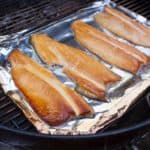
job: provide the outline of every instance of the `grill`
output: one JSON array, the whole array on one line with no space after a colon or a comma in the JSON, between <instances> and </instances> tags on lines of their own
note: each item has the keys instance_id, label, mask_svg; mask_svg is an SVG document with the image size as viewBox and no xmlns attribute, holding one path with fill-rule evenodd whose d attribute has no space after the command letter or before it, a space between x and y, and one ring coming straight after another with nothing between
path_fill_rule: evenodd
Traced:
<instances>
[{"instance_id":1,"label":"grill","mask_svg":"<svg viewBox=\"0 0 150 150\"><path fill-rule=\"evenodd\" d=\"M32 1L28 0L20 0L22 1L16 0L13 1L9 0L1 1L0 2L0 34L3 35L17 32L24 29L33 27L37 28L38 27L46 24L52 21L57 20L74 12L89 5L92 0L83 0L85 1L79 0L69 0L71 1L63 0L42 0L44 1L36 0ZM35 129L29 122L18 108L9 98L9 97L4 94L0 87L0 125L13 129L17 129L20 131L26 131L32 133L38 133ZM116 122L110 127L105 130L108 131L120 128L129 126L149 119L149 114L150 112L147 101L150 102L150 87L141 97L137 103L131 107L127 114L120 119ZM114 0L114 2L140 14L150 19L150 4L148 1L138 0Z\"/></svg>"},{"instance_id":2,"label":"grill","mask_svg":"<svg viewBox=\"0 0 150 150\"><path fill-rule=\"evenodd\" d=\"M11 0L8 0L4 1L0 1L0 6L4 6L0 8L0 33L4 35L5 34L15 33L15 32L28 28L41 26L55 20L57 20L74 12L79 9L80 9L89 5L92 0L87 0L81 1L77 0L77 1L72 0L68 1L64 0L46 0L42 1L38 0L31 1L27 0L22 0L20 1L16 0L12 2ZM132 10L148 18L150 18L150 11L149 7L150 5L148 1L138 0L130 0L132 1L126 0L114 0L116 3Z\"/></svg>"},{"instance_id":3,"label":"grill","mask_svg":"<svg viewBox=\"0 0 150 150\"><path fill-rule=\"evenodd\" d=\"M28 0L24 0L22 5L22 1L18 1L10 2L10 0L6 0L5 2L2 2L1 1L0 6L4 6L2 7L6 9L0 9L0 33L3 34L7 34L14 33L21 30L26 29L24 28L37 27L46 24L49 22L59 19L72 13L79 9L80 9L88 5L90 1L90 0L81 1L77 0L79 1L70 0L72 1L60 0L43 0L45 1L36 0L31 2ZM13 8L12 10L12 6L16 6ZM5 12L5 16L3 16L4 14Z\"/></svg>"},{"instance_id":4,"label":"grill","mask_svg":"<svg viewBox=\"0 0 150 150\"><path fill-rule=\"evenodd\" d=\"M115 3L116 1L116 3L125 7L132 10L133 11L134 11L148 18L149 20L150 18L150 8L149 10L150 6L150 5L149 1L145 0L137 0L139 1L135 0L114 0Z\"/></svg>"}]
</instances>

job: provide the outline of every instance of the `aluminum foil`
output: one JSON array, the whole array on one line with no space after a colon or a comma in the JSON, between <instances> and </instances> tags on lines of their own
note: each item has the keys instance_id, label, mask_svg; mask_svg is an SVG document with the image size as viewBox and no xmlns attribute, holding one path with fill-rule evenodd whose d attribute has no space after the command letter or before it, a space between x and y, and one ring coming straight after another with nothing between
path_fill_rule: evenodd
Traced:
<instances>
[{"instance_id":1,"label":"aluminum foil","mask_svg":"<svg viewBox=\"0 0 150 150\"><path fill-rule=\"evenodd\" d=\"M30 42L30 36L34 33L45 33L57 40L81 49L89 54L89 51L78 45L73 36L73 33L70 28L71 23L76 19L80 19L98 28L113 37L119 40L128 44L132 44L123 39L112 34L108 31L102 28L97 26L93 19L93 15L104 10L105 5L110 5L118 9L127 14L134 19L144 25L148 26L150 25L149 20L125 8L118 6L114 3L110 1L106 0L92 3L89 7L83 9L69 16L47 25L36 29L32 28L24 30L20 32L16 33L10 35L0 36L0 83L5 93L11 97L14 102L20 107L28 119L32 122L39 132L49 134L73 134L93 134L108 125L113 121L120 117L125 113L132 103L134 103L139 96L150 86L150 65L142 66L136 75L134 75L128 72L124 71L104 62L103 63L114 72L122 77L122 80L119 82L111 85L107 90L107 102L96 101L83 96L86 101L92 106L95 112L95 116L88 118L80 118L71 120L67 122L62 125L55 127L50 126L43 121L38 116L26 101L22 94L15 85L12 78L11 73L11 68L7 58L9 54L14 48L18 48L42 65L53 72L61 82L62 82L67 86L75 90L76 84L69 79L63 72L62 74L62 68L58 66L49 66L43 63L39 58L35 52ZM148 48L136 45L132 45L138 49L143 52L150 56L150 48ZM99 57L90 53L94 57L99 61L103 61Z\"/></svg>"}]
</instances>

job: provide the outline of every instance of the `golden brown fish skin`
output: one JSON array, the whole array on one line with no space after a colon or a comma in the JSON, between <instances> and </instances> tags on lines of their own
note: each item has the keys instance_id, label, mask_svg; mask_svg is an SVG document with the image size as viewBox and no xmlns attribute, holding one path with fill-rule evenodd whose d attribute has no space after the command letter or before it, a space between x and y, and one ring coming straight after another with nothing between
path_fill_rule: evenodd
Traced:
<instances>
[{"instance_id":1,"label":"golden brown fish skin","mask_svg":"<svg viewBox=\"0 0 150 150\"><path fill-rule=\"evenodd\" d=\"M107 42L113 46L119 48L126 53L133 56L134 57L139 61L144 64L146 64L150 63L150 57L146 55L142 52L141 52L132 46L129 45L119 41L109 36L97 29L92 27L93 26L89 26L88 24L83 23L79 20L75 21L74 24L76 24L79 26L78 24L82 25L83 29L84 27L84 32L86 29L87 33L91 34L91 35L103 40L106 42ZM77 25L73 25L75 26Z\"/></svg>"},{"instance_id":2,"label":"golden brown fish skin","mask_svg":"<svg viewBox=\"0 0 150 150\"><path fill-rule=\"evenodd\" d=\"M67 121L70 117L75 115L73 110L66 104L61 102L59 93L54 89L44 82L42 81L33 74L30 72L29 72L24 68L13 68L12 71L13 81L14 79L15 83L20 90L26 98L27 98L28 102L35 111L40 117L41 118L50 125L54 125L53 126L61 124L63 122ZM55 100L56 101L49 100L50 98ZM51 91L51 92L48 92L48 89L52 90ZM41 83L41 85L39 85L39 84L39 79ZM56 94L52 94L52 91L54 93L58 93ZM46 92L44 91L45 89L46 91ZM30 83L30 87L29 85Z\"/></svg>"},{"instance_id":3,"label":"golden brown fish skin","mask_svg":"<svg viewBox=\"0 0 150 150\"><path fill-rule=\"evenodd\" d=\"M55 126L55 125L59 125L72 118L73 117L80 116L91 115L93 112L92 108L76 93L72 90L68 88L58 81L54 75L49 71L39 65L33 61L27 56L18 50L14 50L10 55L9 58L8 58L12 65L12 71L11 71L13 79L15 83L20 90L27 99L26 99L28 102L39 116L39 117L50 125ZM70 99L70 102L66 99ZM61 89L64 93L62 94ZM58 87L60 89L57 89L57 85ZM56 85L53 84L58 84Z\"/></svg>"},{"instance_id":4,"label":"golden brown fish skin","mask_svg":"<svg viewBox=\"0 0 150 150\"><path fill-rule=\"evenodd\" d=\"M106 6L104 10L104 12L100 13L95 16L95 21L100 25L109 30L115 34L135 44L141 45L144 46L150 47L150 28L143 25L134 20L118 10L115 9L110 7Z\"/></svg>"},{"instance_id":5,"label":"golden brown fish skin","mask_svg":"<svg viewBox=\"0 0 150 150\"><path fill-rule=\"evenodd\" d=\"M106 90L103 84L101 86L99 82L98 86L100 86L100 89L99 87L95 87L97 86L91 82L89 82L84 78L83 78L77 73L70 69L65 67L64 69L64 73L66 73L72 80L76 82L80 85L82 85L82 90L85 90L83 91L88 92L92 94L94 93L96 96L95 98L98 98L105 101L106 92L105 94L105 92ZM86 95L84 92L81 94L85 94L85 97L87 94L90 98L91 97L90 94L86 93Z\"/></svg>"},{"instance_id":6,"label":"golden brown fish skin","mask_svg":"<svg viewBox=\"0 0 150 150\"><path fill-rule=\"evenodd\" d=\"M74 33L74 35L76 39L81 45L85 47L99 56L104 60L118 67L131 72L134 73L135 73L144 62L145 61L149 61L149 58L146 56L143 57L147 59L142 60L144 59L137 53L136 55L132 52L134 51L136 51L129 47L130 49L126 49L124 48L128 48L128 46L114 39L95 28L79 20L76 20L72 25L72 29ZM122 47L123 44L123 49Z\"/></svg>"},{"instance_id":7,"label":"golden brown fish skin","mask_svg":"<svg viewBox=\"0 0 150 150\"><path fill-rule=\"evenodd\" d=\"M79 85L76 85L75 90L79 93L90 98L94 100L98 100L98 97L96 96L91 92L84 88ZM100 97L101 100L105 100L106 99L106 95L105 95L102 93ZM104 96L104 97L103 98L103 96Z\"/></svg>"},{"instance_id":8,"label":"golden brown fish skin","mask_svg":"<svg viewBox=\"0 0 150 150\"><path fill-rule=\"evenodd\" d=\"M141 52L132 46L129 45L114 39L115 38L110 37L104 33L102 32L97 30L98 29L93 29L94 32L90 32L92 35L97 37L98 38L102 38L102 36L104 40L110 43L110 44L119 48L126 53L133 56L134 57L140 61L141 63L146 64L150 63L150 57L146 55L142 52ZM100 34L99 34L100 32L102 33Z\"/></svg>"},{"instance_id":9,"label":"golden brown fish skin","mask_svg":"<svg viewBox=\"0 0 150 150\"><path fill-rule=\"evenodd\" d=\"M47 83L48 81L50 85L51 83L52 85L52 81L54 81L54 84L59 86L56 86L56 89L59 89L60 86L70 97L71 92L72 93L74 93L74 97L73 97L74 99L73 100L75 104L75 105L73 106L78 108L78 113L76 113L77 116L85 113L90 110L91 110L92 113L92 110L88 104L84 101L82 99L78 94L78 99L77 101L77 96L76 92L75 92L72 90L68 88L59 81L52 73L53 72L51 72L44 68L39 66L39 65L30 59L27 59L29 58L24 56L26 55L19 56L21 55L19 51L17 50L12 53L11 52L11 56L10 58L12 57L14 61L12 63L15 67L15 65L20 66L20 64L26 66L27 70L28 70L34 73L35 74L36 74L38 70L38 72L37 76L39 76L39 77L44 79ZM81 109L81 107L85 106L85 109ZM72 98L71 96L70 99Z\"/></svg>"},{"instance_id":10,"label":"golden brown fish skin","mask_svg":"<svg viewBox=\"0 0 150 150\"><path fill-rule=\"evenodd\" d=\"M90 92L94 94L99 98L99 96L103 93L105 93L106 85L108 85L115 82L120 80L120 77L108 69L102 64L95 59L91 57L84 52L80 50L64 44L56 41L46 35L42 34L33 34L31 38L31 42L35 48L37 53L38 53L42 60L48 64L57 64L62 65L65 67L64 72L73 80L78 84ZM92 68L94 67L96 66L96 69ZM95 91L100 91L100 93L99 93ZM89 85L93 85L94 86L89 86Z\"/></svg>"}]
</instances>

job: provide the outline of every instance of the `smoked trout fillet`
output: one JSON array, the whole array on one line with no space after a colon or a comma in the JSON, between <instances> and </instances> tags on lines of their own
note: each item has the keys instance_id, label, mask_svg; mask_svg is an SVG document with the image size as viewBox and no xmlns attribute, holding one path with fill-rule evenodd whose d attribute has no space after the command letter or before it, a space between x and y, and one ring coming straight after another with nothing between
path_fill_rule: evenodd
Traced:
<instances>
[{"instance_id":1,"label":"smoked trout fillet","mask_svg":"<svg viewBox=\"0 0 150 150\"><path fill-rule=\"evenodd\" d=\"M28 103L41 119L47 123L49 125L54 126L59 125L70 119L74 117L85 116L93 114L93 109L85 102L83 98L74 91L64 85L48 70L39 65L26 55L22 53L22 52L18 50L14 50L9 56L8 59L10 62L12 67L11 69L11 73L15 84L25 97Z\"/></svg>"},{"instance_id":2,"label":"smoked trout fillet","mask_svg":"<svg viewBox=\"0 0 150 150\"><path fill-rule=\"evenodd\" d=\"M78 91L85 95L89 97L100 99L104 99L105 96L106 86L110 84L120 80L120 77L106 68L103 64L99 62L95 59L79 49L75 48L72 47L62 43L58 42L44 34L33 34L31 38L31 42L41 59L46 63L50 65L55 64L62 65L63 67L63 72L67 74L70 78L76 82L78 86Z\"/></svg>"},{"instance_id":3,"label":"smoked trout fillet","mask_svg":"<svg viewBox=\"0 0 150 150\"><path fill-rule=\"evenodd\" d=\"M104 11L101 13L99 13L94 17L96 22L101 26L112 32L117 35L135 44L141 45L143 46L150 47L150 27L147 27L139 23L123 13L118 10L115 9L110 7L105 7Z\"/></svg>"},{"instance_id":4,"label":"smoked trout fillet","mask_svg":"<svg viewBox=\"0 0 150 150\"><path fill-rule=\"evenodd\" d=\"M76 21L72 23L72 29L74 33L75 38L79 43L81 45L88 49L90 51L91 51L99 56L104 60L107 62L120 68L130 72L135 73L137 72L141 65L146 64L150 62L150 58L143 53L139 51L133 47L119 41L107 35L94 27L83 22L79 20Z\"/></svg>"}]
</instances>

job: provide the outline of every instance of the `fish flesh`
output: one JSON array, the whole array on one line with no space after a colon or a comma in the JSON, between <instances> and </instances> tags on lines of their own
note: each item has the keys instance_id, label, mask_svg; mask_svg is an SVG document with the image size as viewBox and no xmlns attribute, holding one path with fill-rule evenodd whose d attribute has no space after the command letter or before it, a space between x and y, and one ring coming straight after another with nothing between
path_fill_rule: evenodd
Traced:
<instances>
[{"instance_id":1,"label":"fish flesh","mask_svg":"<svg viewBox=\"0 0 150 150\"><path fill-rule=\"evenodd\" d=\"M96 22L101 26L105 28L115 34L135 44L141 45L143 46L150 47L150 27L145 26L136 21L123 13L120 11L116 9L106 6L103 12L96 14L95 17L94 16Z\"/></svg>"},{"instance_id":2,"label":"fish flesh","mask_svg":"<svg viewBox=\"0 0 150 150\"><path fill-rule=\"evenodd\" d=\"M51 65L55 64L64 66L63 67L63 72L67 74L70 78L76 82L78 86L78 90L85 95L89 97L96 98L104 99L105 95L106 87L111 84L120 80L120 77L104 66L103 64L79 49L70 46L57 41L44 34L33 34L31 37L31 42L35 49L38 54L43 61L48 64Z\"/></svg>"},{"instance_id":3,"label":"fish flesh","mask_svg":"<svg viewBox=\"0 0 150 150\"><path fill-rule=\"evenodd\" d=\"M146 64L150 62L150 58L146 55L133 47L119 41L109 36L92 26L79 20L76 20L72 25L72 29L74 33L75 38L79 43L81 45L99 56L104 60L109 63L127 71L134 73L136 73L138 69L139 69L141 65Z\"/></svg>"},{"instance_id":4,"label":"fish flesh","mask_svg":"<svg viewBox=\"0 0 150 150\"><path fill-rule=\"evenodd\" d=\"M41 119L49 125L54 126L60 125L66 121L71 119L75 117L86 116L91 115L93 114L93 110L89 104L78 94L73 90L64 85L54 76L52 72L46 69L35 62L30 58L19 50L17 49L16 49L9 55L8 60L10 61L11 65L11 73L15 84L21 92L26 99L28 103Z\"/></svg>"}]
</instances>

